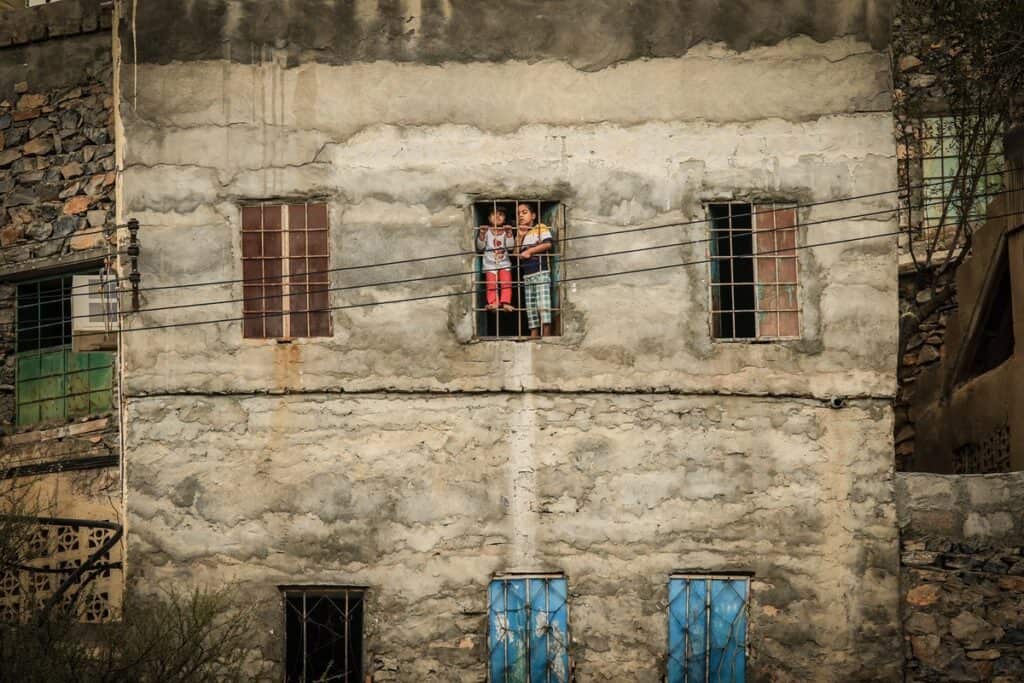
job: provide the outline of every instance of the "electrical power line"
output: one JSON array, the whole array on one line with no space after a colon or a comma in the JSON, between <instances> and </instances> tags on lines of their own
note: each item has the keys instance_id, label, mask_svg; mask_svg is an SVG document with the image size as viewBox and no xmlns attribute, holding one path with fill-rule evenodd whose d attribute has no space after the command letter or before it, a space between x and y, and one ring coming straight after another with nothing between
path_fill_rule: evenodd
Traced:
<instances>
[{"instance_id":1,"label":"electrical power line","mask_svg":"<svg viewBox=\"0 0 1024 683\"><path fill-rule=\"evenodd\" d=\"M338 287L312 287L301 293L275 294L252 297L248 297L143 308L131 313L150 312L183 308L193 308L251 301L272 300L279 300L294 296L304 296L315 293L347 291L454 278L476 274L475 270L417 276L412 278ZM559 259L560 263L652 251L712 242L715 238L704 238L696 240L592 254L581 256L567 257ZM857 218L884 213L892 213L898 209L885 209L864 213L823 219L781 227L775 227L756 231L762 233L773 232L784 229L794 229L804 226L841 222ZM92 315L74 315L60 318L61 323L50 323L30 327L18 328L17 332L31 332L69 324L71 319L88 317ZM305 310L294 309L289 311L261 311L249 314L261 318L282 316L286 314L330 310L334 308L320 308ZM1002 190L980 196L987 197L1010 194L1017 190ZM36 342L64 338L61 336L40 338ZM955 224L946 224L925 229L936 229L950 226ZM709 261L729 259L733 257L713 257ZM734 214L742 217L749 214ZM284 288L288 283L280 283ZM899 233L906 232L902 228ZM773 252L758 252L762 254ZM246 315L239 319L246 319Z\"/></svg>"},{"instance_id":2,"label":"electrical power line","mask_svg":"<svg viewBox=\"0 0 1024 683\"><path fill-rule=\"evenodd\" d=\"M469 255L475 255L479 253L475 250L369 264L337 267L324 270L310 271L300 274L305 277L336 272L375 268ZM184 283L140 288L139 292L242 283L252 285L266 283L270 280L282 280L269 283L285 285L288 278L283 277L272 277ZM576 235L564 237L563 241L620 235L667 228L706 224L709 219L705 218L690 221L676 222L616 230L586 235ZM844 202L886 195L906 189L923 188L942 183L941 179L933 183L923 183L919 185L847 197L838 198L800 205L793 204L794 208L803 208ZM831 222L835 220L851 220L901 210L898 206L894 209L881 209L876 211L834 219L826 219L804 223L803 226ZM281 298L288 295L280 294L186 305L190 307L206 305L216 305L251 300ZM61 301L67 298L62 292L47 299L37 299L35 305ZM749 217L774 213L777 209L759 211L753 211L734 215L738 217ZM459 276L467 273L455 273L448 275L424 277L420 279L427 280ZM112 291L108 290L107 295L116 294L135 293L134 289L119 289ZM945 205L947 198L942 198L916 208L935 205ZM79 284L65 289L73 290L78 288L94 286L94 284ZM414 282L416 278L411 278L397 282ZM151 308L138 311L153 310L165 310L165 308ZM683 242L667 246L681 246L689 243ZM993 196L999 192L974 197ZM984 175L1003 175L995 172ZM377 286L375 283L363 286ZM328 291L346 288L335 288ZM394 284L385 282L380 284Z\"/></svg>"},{"instance_id":3,"label":"electrical power line","mask_svg":"<svg viewBox=\"0 0 1024 683\"><path fill-rule=\"evenodd\" d=\"M306 276L401 265L478 254L473 250L367 264L338 267L304 273ZM933 181L870 193L837 198L804 204L793 204L794 208L806 208L868 199L911 190L945 185L945 178ZM615 230L585 235L573 235L565 237L564 241L605 237L671 228L706 224L709 219L703 218L687 221L675 222ZM264 282L273 278L264 277L246 280L245 278L170 284L139 288L139 292L244 283L253 284ZM740 217L772 214L774 210L748 212L734 215ZM1004 171L980 174L978 178L992 175L1004 176ZM117 290L112 293L133 293L137 290ZM91 286L85 284L71 287L71 289ZM752 206L757 204L751 201ZM886 209L890 211L899 209ZM114 227L126 227L121 225Z\"/></svg>"},{"instance_id":4,"label":"electrical power line","mask_svg":"<svg viewBox=\"0 0 1024 683\"><path fill-rule=\"evenodd\" d=\"M314 287L306 285L307 289L303 292L274 294L180 304L164 306L153 306L132 311L132 314L182 308L195 308L256 301L279 300L294 296L305 296L309 294L328 292L340 292L456 278L476 274L475 269L429 275L421 275L409 278L356 285ZM620 256L677 247L686 247L714 242L716 238L702 238L702 239L606 252L581 256L570 256L559 258L558 263L565 263L614 256ZM864 213L810 221L783 227L774 227L755 231L759 234L773 233L778 231L857 219L892 212L896 209L881 209ZM993 197L997 195L1007 194L1011 189L980 196L981 197ZM281 282L280 286L284 289L290 286L294 287L294 283ZM91 317L88 315L72 315L72 320L76 317ZM747 214L732 214L741 217Z\"/></svg>"},{"instance_id":5,"label":"electrical power line","mask_svg":"<svg viewBox=\"0 0 1024 683\"><path fill-rule=\"evenodd\" d=\"M306 285L309 289L305 291L236 298L212 301L143 308L129 313L133 314L249 302L253 301L280 300L294 296L303 296L314 293L345 291L460 277L478 274L473 270L389 280L385 281L334 287L327 286L321 287ZM712 242L715 238L711 237L651 246L647 246L579 256L559 258L559 262L563 263L652 251L669 248L695 245ZM864 213L842 216L756 231L759 235L804 227L842 222L888 213L892 213L899 209L888 208ZM26 327L18 327L17 332L28 332L66 324L71 320L94 317L87 314L75 316L61 317L58 321ZM988 197L1013 192L1007 190L979 195ZM734 214L734 216L745 217L750 213ZM276 312L260 312L266 315L276 315ZM283 288L290 283L282 282L278 284ZM63 300L68 297L63 296L53 301ZM35 306L37 302L33 302L29 307Z\"/></svg>"},{"instance_id":6,"label":"electrical power line","mask_svg":"<svg viewBox=\"0 0 1024 683\"><path fill-rule=\"evenodd\" d=\"M473 295L478 293L475 289L467 291L451 292L388 300L341 305L303 311L262 312L255 317L259 319L282 317L293 313L320 312L355 309L386 305ZM672 269L710 263L718 259L712 258L618 271L557 279L556 283L576 282ZM901 229L857 237L850 237L781 249L759 252L760 256L786 252L846 244L868 240L899 236L906 232ZM255 316L251 315L208 320L158 324L134 328L121 328L123 333L235 322L240 322ZM1017 211L989 217L993 219L1018 215ZM956 224L947 224L922 229L922 231L941 229Z\"/></svg>"}]
</instances>

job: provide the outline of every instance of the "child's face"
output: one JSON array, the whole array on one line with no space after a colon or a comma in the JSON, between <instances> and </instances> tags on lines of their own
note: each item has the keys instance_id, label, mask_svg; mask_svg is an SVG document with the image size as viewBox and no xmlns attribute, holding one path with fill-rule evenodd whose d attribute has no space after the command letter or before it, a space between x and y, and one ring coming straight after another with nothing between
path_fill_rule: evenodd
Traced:
<instances>
[{"instance_id":1,"label":"child's face","mask_svg":"<svg viewBox=\"0 0 1024 683\"><path fill-rule=\"evenodd\" d=\"M505 213L499 210L491 213L489 217L491 226L503 226L505 222Z\"/></svg>"},{"instance_id":2,"label":"child's face","mask_svg":"<svg viewBox=\"0 0 1024 683\"><path fill-rule=\"evenodd\" d=\"M525 204L519 204L517 210L518 225L522 228L532 226L535 219L535 214L529 206Z\"/></svg>"}]
</instances>

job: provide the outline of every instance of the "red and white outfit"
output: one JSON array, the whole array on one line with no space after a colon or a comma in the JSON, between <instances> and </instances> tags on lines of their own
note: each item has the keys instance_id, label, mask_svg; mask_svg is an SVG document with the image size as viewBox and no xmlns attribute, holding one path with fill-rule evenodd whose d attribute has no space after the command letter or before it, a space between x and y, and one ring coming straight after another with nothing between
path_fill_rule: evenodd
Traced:
<instances>
[{"instance_id":1,"label":"red and white outfit","mask_svg":"<svg viewBox=\"0 0 1024 683\"><path fill-rule=\"evenodd\" d=\"M484 225L478 232L476 239L476 248L483 251L482 260L482 268L486 284L486 299L488 307L506 306L511 304L512 296L512 284L510 252L515 246L515 238L506 232L506 227L496 228Z\"/></svg>"}]
</instances>

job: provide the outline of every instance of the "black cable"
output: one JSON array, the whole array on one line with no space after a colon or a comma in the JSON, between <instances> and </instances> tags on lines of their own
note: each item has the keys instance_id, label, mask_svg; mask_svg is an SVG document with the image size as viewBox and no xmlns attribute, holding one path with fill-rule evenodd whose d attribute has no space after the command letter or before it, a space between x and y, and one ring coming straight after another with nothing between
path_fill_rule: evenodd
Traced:
<instances>
[{"instance_id":1,"label":"black cable","mask_svg":"<svg viewBox=\"0 0 1024 683\"><path fill-rule=\"evenodd\" d=\"M305 276L392 266L478 254L479 252L473 250L375 263L331 268L324 270L306 272ZM792 203L793 208L799 209L867 199L910 190L942 185L946 182L943 178L938 180L881 191L802 204ZM615 230L585 235L574 235L565 237L564 241L621 235L677 227L683 227L706 224L709 220L707 217L688 221L675 222ZM146 287L138 290L140 292L242 283L257 284L273 279L265 277L246 280L245 278L225 280L184 283ZM775 209L762 211L754 211L733 215L737 217L750 217L774 213ZM1003 176L1005 171L980 174L978 178L993 175ZM115 293L133 293L135 289L115 290ZM90 285L78 285L84 287Z\"/></svg>"},{"instance_id":2,"label":"black cable","mask_svg":"<svg viewBox=\"0 0 1024 683\"><path fill-rule=\"evenodd\" d=\"M392 304L474 295L477 290L452 292L399 299L351 304L301 311L262 312L254 315L208 320L152 325L135 328L122 328L123 333L235 322L240 322L250 319L264 320L268 318L282 317L297 312L323 312L363 308ZM573 282L649 272L710 263L721 258L713 258L612 272L558 279L555 283ZM773 254L798 250L852 243L867 240L898 236L906 233L904 229L852 238L845 238L823 242L796 246L791 248L759 252L760 255ZM923 230L936 230L956 224L948 224L921 229ZM995 218L1013 215L1017 215L1017 211L990 217Z\"/></svg>"},{"instance_id":3,"label":"black cable","mask_svg":"<svg viewBox=\"0 0 1024 683\"><path fill-rule=\"evenodd\" d=\"M302 283L308 288L305 292L275 294L145 308L130 312L134 314L140 313L269 300L281 300L293 296L306 296L313 293L343 291L475 275L477 270L450 273L335 287L317 287L318 283ZM581 256L560 258L561 263L671 248L712 242L715 238L711 237L666 244L634 248ZM776 227L755 232L763 234L818 225L849 221L898 211L898 208L887 208L863 213L810 221L792 226ZM43 329L59 323L17 328L19 332ZM995 192L976 195L976 197L990 197L1014 192L1014 190L1004 190ZM90 315L62 317L62 321L94 317ZM921 206L938 206L946 204L944 198ZM281 276L281 282L269 285L292 286L296 286ZM279 312L259 312L261 317L276 316ZM746 217L754 213L734 214L734 217ZM709 219L701 219L700 224L707 224ZM651 228L635 228L630 230L646 230ZM477 251L465 253L476 255ZM603 234L583 236L595 237ZM249 285L253 281L242 281ZM313 273L306 273L302 276L307 276ZM774 213L774 211L758 213Z\"/></svg>"}]
</instances>

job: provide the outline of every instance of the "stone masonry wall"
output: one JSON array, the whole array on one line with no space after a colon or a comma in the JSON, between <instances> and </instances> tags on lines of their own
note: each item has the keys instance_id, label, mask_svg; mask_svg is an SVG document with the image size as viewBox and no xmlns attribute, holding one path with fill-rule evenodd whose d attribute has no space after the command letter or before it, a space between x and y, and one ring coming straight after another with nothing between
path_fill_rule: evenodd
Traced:
<instances>
[{"instance_id":1,"label":"stone masonry wall","mask_svg":"<svg viewBox=\"0 0 1024 683\"><path fill-rule=\"evenodd\" d=\"M884 401L861 401L836 411L817 401L648 395L530 394L433 395L179 396L129 400L130 556L134 581L144 586L239 583L242 594L261 603L266 626L254 636L266 680L278 680L283 647L278 585L367 585L366 665L372 681L482 681L486 674L487 583L497 571L565 571L569 581L571 657L580 681L660 682L665 672L668 576L678 570L753 572L749 681L896 681L899 677L897 618L897 544L891 474L890 410Z\"/></svg>"},{"instance_id":2,"label":"stone masonry wall","mask_svg":"<svg viewBox=\"0 0 1024 683\"><path fill-rule=\"evenodd\" d=\"M995 683L1014 683L1024 678L1024 499L1019 495L1024 485L1024 473L996 475L952 476L920 474L897 474L896 496L901 532L901 593L907 681L933 682L960 681L991 681Z\"/></svg>"},{"instance_id":3,"label":"stone masonry wall","mask_svg":"<svg viewBox=\"0 0 1024 683\"><path fill-rule=\"evenodd\" d=\"M0 429L10 428L14 415L14 337L16 280L37 274L51 274L86 262L96 267L108 251L101 230L114 224L115 168L109 10L99 14L98 3L70 1L36 9L4 13L0 25L0 223Z\"/></svg>"}]
</instances>

